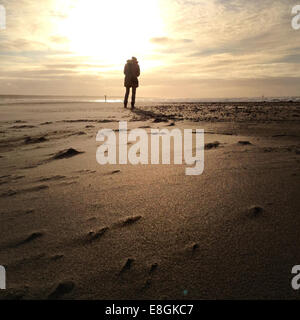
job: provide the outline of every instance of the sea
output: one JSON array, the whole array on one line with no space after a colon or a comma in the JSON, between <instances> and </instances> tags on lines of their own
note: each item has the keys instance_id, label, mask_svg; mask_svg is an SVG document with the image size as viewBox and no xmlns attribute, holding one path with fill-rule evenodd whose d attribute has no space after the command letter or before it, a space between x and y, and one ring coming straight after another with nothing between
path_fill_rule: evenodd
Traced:
<instances>
[{"instance_id":1,"label":"sea","mask_svg":"<svg viewBox=\"0 0 300 320\"><path fill-rule=\"evenodd\" d=\"M97 96L66 96L44 95L0 95L0 105L21 104L50 104L73 103L123 103L123 97ZM137 103L154 103L158 104L173 103L178 103L217 102L221 102L225 103L230 102L260 102L264 101L269 102L284 102L289 101L300 102L300 96L292 97L274 97L230 98L212 98L200 99L182 98L178 99L170 98L146 98L140 97L137 99Z\"/></svg>"}]
</instances>

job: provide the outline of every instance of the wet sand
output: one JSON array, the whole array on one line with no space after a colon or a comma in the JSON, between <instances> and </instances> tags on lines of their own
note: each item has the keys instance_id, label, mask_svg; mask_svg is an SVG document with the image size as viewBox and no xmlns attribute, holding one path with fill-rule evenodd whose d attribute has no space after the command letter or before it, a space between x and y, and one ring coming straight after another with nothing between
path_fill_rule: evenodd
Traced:
<instances>
[{"instance_id":1,"label":"wet sand","mask_svg":"<svg viewBox=\"0 0 300 320\"><path fill-rule=\"evenodd\" d=\"M180 103L151 106L142 104L134 111L123 109L121 104L105 104L99 103L9 105L0 108L0 264L6 266L8 290L0 292L0 299L245 299L299 299L299 293L291 288L292 267L300 262L299 238L300 222L299 178L300 172L300 102L222 103ZM96 161L97 131L104 128L118 129L118 121L128 121L128 129L145 128L150 135L151 128L197 128L205 130L205 169L201 176L185 176L186 165L99 165Z\"/></svg>"}]
</instances>

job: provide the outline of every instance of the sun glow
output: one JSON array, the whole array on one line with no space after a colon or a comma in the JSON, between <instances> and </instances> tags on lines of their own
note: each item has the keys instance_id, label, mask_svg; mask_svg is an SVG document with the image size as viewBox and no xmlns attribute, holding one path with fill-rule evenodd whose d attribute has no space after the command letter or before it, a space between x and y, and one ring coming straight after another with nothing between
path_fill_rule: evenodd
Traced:
<instances>
[{"instance_id":1,"label":"sun glow","mask_svg":"<svg viewBox=\"0 0 300 320\"><path fill-rule=\"evenodd\" d=\"M144 60L153 53L154 47L150 40L152 38L164 35L164 28L159 9L159 0L76 0L63 23L60 29L60 33L68 39L70 50L76 54L89 57L95 61L96 59L100 63L111 64L116 66L122 64L132 56L137 56L140 60ZM153 62L149 61L145 68L153 66Z\"/></svg>"}]
</instances>

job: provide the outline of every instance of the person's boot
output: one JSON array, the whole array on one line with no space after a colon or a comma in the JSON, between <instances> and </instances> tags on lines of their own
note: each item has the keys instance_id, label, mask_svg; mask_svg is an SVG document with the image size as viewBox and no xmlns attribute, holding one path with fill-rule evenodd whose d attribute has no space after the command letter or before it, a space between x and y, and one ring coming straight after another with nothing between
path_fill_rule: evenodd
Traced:
<instances>
[{"instance_id":1,"label":"person's boot","mask_svg":"<svg viewBox=\"0 0 300 320\"><path fill-rule=\"evenodd\" d=\"M124 103L124 108L127 108L127 103Z\"/></svg>"},{"instance_id":2,"label":"person's boot","mask_svg":"<svg viewBox=\"0 0 300 320\"><path fill-rule=\"evenodd\" d=\"M134 109L135 107L135 105L133 104L131 104L131 108Z\"/></svg>"}]
</instances>

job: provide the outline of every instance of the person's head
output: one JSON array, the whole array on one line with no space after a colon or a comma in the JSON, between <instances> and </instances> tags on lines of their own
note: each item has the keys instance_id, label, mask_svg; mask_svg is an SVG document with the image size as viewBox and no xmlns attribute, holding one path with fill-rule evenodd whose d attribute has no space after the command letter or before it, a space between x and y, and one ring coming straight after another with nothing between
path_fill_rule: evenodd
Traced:
<instances>
[{"instance_id":1,"label":"person's head","mask_svg":"<svg viewBox=\"0 0 300 320\"><path fill-rule=\"evenodd\" d=\"M138 61L136 57L132 57L132 60L134 63L138 63Z\"/></svg>"}]
</instances>

